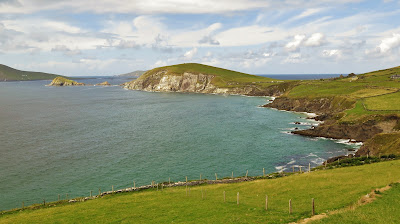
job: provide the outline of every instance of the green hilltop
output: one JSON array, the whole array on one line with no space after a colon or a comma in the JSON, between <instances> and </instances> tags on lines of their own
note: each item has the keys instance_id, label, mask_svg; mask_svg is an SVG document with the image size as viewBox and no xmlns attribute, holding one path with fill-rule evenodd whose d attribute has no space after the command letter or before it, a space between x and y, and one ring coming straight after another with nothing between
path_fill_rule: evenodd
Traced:
<instances>
[{"instance_id":1,"label":"green hilltop","mask_svg":"<svg viewBox=\"0 0 400 224\"><path fill-rule=\"evenodd\" d=\"M159 71L166 70L168 75L173 75L180 76L186 73L198 74L211 75L215 76L211 83L216 86L222 88L226 88L243 87L249 85L265 86L269 86L278 82L284 82L279 80L278 80L239 72L221 68L211 66L195 63L186 63L174 65L155 68L146 72L137 79L139 80L143 80L147 78L151 75Z\"/></svg>"},{"instance_id":2,"label":"green hilltop","mask_svg":"<svg viewBox=\"0 0 400 224\"><path fill-rule=\"evenodd\" d=\"M0 81L22 81L43 80L49 80L53 79L59 75L39 72L23 71L12 68L5 65L0 64Z\"/></svg>"}]
</instances>

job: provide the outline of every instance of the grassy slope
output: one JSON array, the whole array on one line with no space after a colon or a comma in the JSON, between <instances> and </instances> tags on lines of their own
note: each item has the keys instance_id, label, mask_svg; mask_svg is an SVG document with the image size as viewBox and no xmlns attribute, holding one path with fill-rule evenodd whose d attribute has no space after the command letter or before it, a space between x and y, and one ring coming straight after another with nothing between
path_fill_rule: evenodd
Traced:
<instances>
[{"instance_id":1,"label":"grassy slope","mask_svg":"<svg viewBox=\"0 0 400 224\"><path fill-rule=\"evenodd\" d=\"M270 222L275 223L286 223L310 216L311 198L315 198L316 206L316 213L321 213L346 207L356 202L361 196L366 194L376 187L382 187L399 180L400 176L400 161L396 160L368 165L320 171L298 175L292 175L284 178L259 180L252 182L246 182L231 184L211 185L199 186L191 188L190 197L185 197L185 187L165 189L163 192L154 190L132 193L118 194L75 204L60 205L50 208L34 210L26 210L12 214L3 215L0 219L0 223L48 223L61 222L76 223L86 222L147 223L152 222L221 223L225 222L252 223ZM293 215L288 214L288 199L292 199L293 207ZM264 211L265 195L269 195L269 211ZM236 192L240 192L240 205L236 205ZM204 201L201 197L201 189L207 192ZM226 191L226 203L223 202L223 191Z\"/></svg>"},{"instance_id":2,"label":"grassy slope","mask_svg":"<svg viewBox=\"0 0 400 224\"><path fill-rule=\"evenodd\" d=\"M37 72L23 71L17 70L7 66L3 65L0 64L0 81L4 81L5 79L8 81L17 81L38 80L48 80L53 79L58 76L57 75L45 73Z\"/></svg>"},{"instance_id":3,"label":"grassy slope","mask_svg":"<svg viewBox=\"0 0 400 224\"><path fill-rule=\"evenodd\" d=\"M188 63L182 64L175 65L156 68L148 71L140 77L137 80L144 79L150 75L162 70L166 70L169 72L166 74L177 75L183 75L184 72L189 72L195 74L200 74L198 73L217 76L211 81L215 86L225 88L242 87L251 84L261 86L268 86L277 83L275 82L279 80L258 76L252 75L234 71L201 64L193 63Z\"/></svg>"},{"instance_id":4,"label":"grassy slope","mask_svg":"<svg viewBox=\"0 0 400 224\"><path fill-rule=\"evenodd\" d=\"M349 210L343 213L332 215L327 218L318 221L312 222L313 224L322 223L328 223L326 224L335 223L369 223L373 224L378 223L399 223L400 217L400 184L394 184L391 189L380 194L382 197L377 199L377 201L371 203L360 207L354 210Z\"/></svg>"},{"instance_id":5,"label":"grassy slope","mask_svg":"<svg viewBox=\"0 0 400 224\"><path fill-rule=\"evenodd\" d=\"M389 77L395 74L400 74L400 67L396 67L388 69L362 74L352 77L347 77L331 80L316 80L304 81L299 85L295 87L285 94L287 96L293 98L310 98L331 97L342 98L352 103L340 121L345 122L355 122L358 120L363 121L372 115L399 114L400 116L400 109L399 105L400 99L400 80L393 80Z\"/></svg>"}]
</instances>

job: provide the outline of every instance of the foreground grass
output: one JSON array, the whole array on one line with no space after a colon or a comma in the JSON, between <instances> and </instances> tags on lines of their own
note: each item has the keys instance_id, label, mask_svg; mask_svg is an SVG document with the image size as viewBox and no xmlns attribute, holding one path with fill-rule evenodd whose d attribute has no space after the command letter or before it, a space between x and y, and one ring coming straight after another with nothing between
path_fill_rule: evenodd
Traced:
<instances>
[{"instance_id":1,"label":"foreground grass","mask_svg":"<svg viewBox=\"0 0 400 224\"><path fill-rule=\"evenodd\" d=\"M80 203L60 205L43 209L33 210L29 209L11 214L6 214L0 217L0 223L90 223L94 222L137 223L162 222L195 223L219 223L223 222L234 223L258 223L262 222L281 223L296 221L311 216L311 198L315 198L316 208L316 214L347 207L375 188L385 186L400 179L400 161L396 160L368 165L320 171L274 179L266 179L243 183L198 186L190 188L190 195L186 197L186 191L184 187L166 189L158 191L153 190L131 193L118 194ZM290 216L288 213L288 200L292 198L293 212ZM269 210L265 212L265 195L269 196ZM236 204L236 193L240 191L240 205ZM226 202L223 201L223 191L226 191ZM202 190L205 197L202 200Z\"/></svg>"},{"instance_id":2,"label":"foreground grass","mask_svg":"<svg viewBox=\"0 0 400 224\"><path fill-rule=\"evenodd\" d=\"M391 189L378 195L382 195L375 201L369 204L359 207L354 210L346 210L346 212L331 215L324 219L312 222L313 224L324 223L372 223L399 223L400 217L400 184L393 184Z\"/></svg>"}]
</instances>

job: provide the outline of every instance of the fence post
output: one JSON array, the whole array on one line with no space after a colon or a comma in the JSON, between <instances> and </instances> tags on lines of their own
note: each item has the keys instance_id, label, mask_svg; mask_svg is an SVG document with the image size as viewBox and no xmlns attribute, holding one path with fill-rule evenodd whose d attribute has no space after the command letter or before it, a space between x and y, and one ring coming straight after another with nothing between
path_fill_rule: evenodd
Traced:
<instances>
[{"instance_id":1,"label":"fence post","mask_svg":"<svg viewBox=\"0 0 400 224\"><path fill-rule=\"evenodd\" d=\"M92 189L90 192L90 197L92 197Z\"/></svg>"},{"instance_id":2,"label":"fence post","mask_svg":"<svg viewBox=\"0 0 400 224\"><path fill-rule=\"evenodd\" d=\"M217 175L217 173L215 173L216 181L218 180Z\"/></svg>"},{"instance_id":3,"label":"fence post","mask_svg":"<svg viewBox=\"0 0 400 224\"><path fill-rule=\"evenodd\" d=\"M60 194L58 194L58 201L60 201Z\"/></svg>"},{"instance_id":4,"label":"fence post","mask_svg":"<svg viewBox=\"0 0 400 224\"><path fill-rule=\"evenodd\" d=\"M135 183L135 181L133 181L134 189L136 188Z\"/></svg>"},{"instance_id":5,"label":"fence post","mask_svg":"<svg viewBox=\"0 0 400 224\"><path fill-rule=\"evenodd\" d=\"M309 167L308 171L311 172L311 167L309 162Z\"/></svg>"},{"instance_id":6,"label":"fence post","mask_svg":"<svg viewBox=\"0 0 400 224\"><path fill-rule=\"evenodd\" d=\"M170 176L169 179L169 185L171 181L170 180Z\"/></svg>"},{"instance_id":7,"label":"fence post","mask_svg":"<svg viewBox=\"0 0 400 224\"><path fill-rule=\"evenodd\" d=\"M239 205L239 192L237 192L237 205Z\"/></svg>"},{"instance_id":8,"label":"fence post","mask_svg":"<svg viewBox=\"0 0 400 224\"><path fill-rule=\"evenodd\" d=\"M248 176L248 169L246 172L246 179Z\"/></svg>"},{"instance_id":9,"label":"fence post","mask_svg":"<svg viewBox=\"0 0 400 224\"><path fill-rule=\"evenodd\" d=\"M268 209L268 197L266 194L265 208L266 212Z\"/></svg>"},{"instance_id":10,"label":"fence post","mask_svg":"<svg viewBox=\"0 0 400 224\"><path fill-rule=\"evenodd\" d=\"M101 188L99 188L99 197L101 194Z\"/></svg>"},{"instance_id":11,"label":"fence post","mask_svg":"<svg viewBox=\"0 0 400 224\"><path fill-rule=\"evenodd\" d=\"M315 207L314 198L312 198L312 216L316 215L315 214Z\"/></svg>"},{"instance_id":12,"label":"fence post","mask_svg":"<svg viewBox=\"0 0 400 224\"><path fill-rule=\"evenodd\" d=\"M68 200L68 192L66 195L66 199Z\"/></svg>"},{"instance_id":13,"label":"fence post","mask_svg":"<svg viewBox=\"0 0 400 224\"><path fill-rule=\"evenodd\" d=\"M46 199L43 199L43 203L44 207L46 203L45 200Z\"/></svg>"},{"instance_id":14,"label":"fence post","mask_svg":"<svg viewBox=\"0 0 400 224\"><path fill-rule=\"evenodd\" d=\"M161 187L162 192L163 190L163 186L164 184L162 182Z\"/></svg>"},{"instance_id":15,"label":"fence post","mask_svg":"<svg viewBox=\"0 0 400 224\"><path fill-rule=\"evenodd\" d=\"M289 214L292 214L292 199L290 199L289 202Z\"/></svg>"},{"instance_id":16,"label":"fence post","mask_svg":"<svg viewBox=\"0 0 400 224\"><path fill-rule=\"evenodd\" d=\"M263 177L265 177L265 168L263 168Z\"/></svg>"},{"instance_id":17,"label":"fence post","mask_svg":"<svg viewBox=\"0 0 400 224\"><path fill-rule=\"evenodd\" d=\"M223 197L225 203L226 201L226 194L224 190L223 192Z\"/></svg>"},{"instance_id":18,"label":"fence post","mask_svg":"<svg viewBox=\"0 0 400 224\"><path fill-rule=\"evenodd\" d=\"M292 166L293 172L294 173L295 172L294 167L295 166Z\"/></svg>"},{"instance_id":19,"label":"fence post","mask_svg":"<svg viewBox=\"0 0 400 224\"><path fill-rule=\"evenodd\" d=\"M112 193L114 193L114 186L112 184Z\"/></svg>"},{"instance_id":20,"label":"fence post","mask_svg":"<svg viewBox=\"0 0 400 224\"><path fill-rule=\"evenodd\" d=\"M232 180L234 178L233 171L232 172Z\"/></svg>"},{"instance_id":21,"label":"fence post","mask_svg":"<svg viewBox=\"0 0 400 224\"><path fill-rule=\"evenodd\" d=\"M302 166L299 166L299 170L301 174L302 172Z\"/></svg>"},{"instance_id":22,"label":"fence post","mask_svg":"<svg viewBox=\"0 0 400 224\"><path fill-rule=\"evenodd\" d=\"M22 209L24 209L24 200L22 203Z\"/></svg>"},{"instance_id":23,"label":"fence post","mask_svg":"<svg viewBox=\"0 0 400 224\"><path fill-rule=\"evenodd\" d=\"M202 181L202 174L200 174L200 181Z\"/></svg>"},{"instance_id":24,"label":"fence post","mask_svg":"<svg viewBox=\"0 0 400 224\"><path fill-rule=\"evenodd\" d=\"M159 189L159 183L157 183L157 192Z\"/></svg>"}]
</instances>

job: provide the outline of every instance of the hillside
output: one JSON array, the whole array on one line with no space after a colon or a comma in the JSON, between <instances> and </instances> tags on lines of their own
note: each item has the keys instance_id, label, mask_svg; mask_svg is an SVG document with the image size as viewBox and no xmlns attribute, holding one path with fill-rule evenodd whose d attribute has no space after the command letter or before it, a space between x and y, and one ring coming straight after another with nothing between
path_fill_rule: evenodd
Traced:
<instances>
[{"instance_id":1,"label":"hillside","mask_svg":"<svg viewBox=\"0 0 400 224\"><path fill-rule=\"evenodd\" d=\"M82 202L68 203L64 200L56 203L27 208L23 210L4 214L0 216L0 223L53 223L57 222L68 223L122 222L127 223L173 222L178 223L285 223L297 221L311 216L311 199L315 199L315 214L327 213L329 221L330 216L335 217L336 210L343 210L348 211L350 206L357 205L358 200L375 189L384 187L399 180L400 174L400 160L393 161L381 162L368 165L322 170L309 173L297 174L275 179L260 179L255 181L226 184L206 184L187 188L183 187L165 188L163 190L155 188L143 191L112 194L93 200ZM389 200L386 206L398 211L400 207L397 202ZM292 214L289 214L288 201L292 199ZM266 195L268 195L268 211L265 210ZM372 214L371 218L360 216L359 219L366 218L372 220L377 214ZM399 214L394 213L391 218L399 219ZM239 191L239 204L237 204L237 195ZM226 196L225 202L223 195L224 191ZM384 205L378 204L378 208ZM352 217L353 221L358 217ZM376 206L373 201L371 205Z\"/></svg>"},{"instance_id":2,"label":"hillside","mask_svg":"<svg viewBox=\"0 0 400 224\"><path fill-rule=\"evenodd\" d=\"M221 68L193 63L189 63L185 64L181 64L156 68L146 72L136 80L126 83L125 88L129 89L150 91L169 92L188 92L205 93L228 94L253 95L276 95L280 94L285 90L278 87L283 81L238 72Z\"/></svg>"},{"instance_id":3,"label":"hillside","mask_svg":"<svg viewBox=\"0 0 400 224\"><path fill-rule=\"evenodd\" d=\"M42 80L49 80L53 79L58 76L57 75L53 74L39 72L23 71L12 68L5 65L0 64L0 82L3 81L21 81Z\"/></svg>"},{"instance_id":4,"label":"hillside","mask_svg":"<svg viewBox=\"0 0 400 224\"><path fill-rule=\"evenodd\" d=\"M400 110L399 106L400 98L400 79L392 77L400 73L400 66L388 69L357 75L351 74L349 76L332 79L320 80L311 80L299 82L272 103L264 106L285 110L313 112L320 115L318 119L326 121L323 124L313 129L293 132L307 136L343 139L354 139L358 141L367 141L368 144L364 145L357 155L376 155L388 153L400 154L400 150L399 145L392 136L398 136L398 132L400 128ZM386 149L389 144L392 148L390 150ZM378 137L373 137L378 134L383 134ZM391 135L385 138L385 134ZM380 140L380 143L373 143ZM374 147L369 150L368 147Z\"/></svg>"},{"instance_id":5,"label":"hillside","mask_svg":"<svg viewBox=\"0 0 400 224\"><path fill-rule=\"evenodd\" d=\"M137 78L146 72L147 71L140 70L136 70L138 71L135 71L128 73L117 75L117 77L135 78Z\"/></svg>"}]
</instances>

